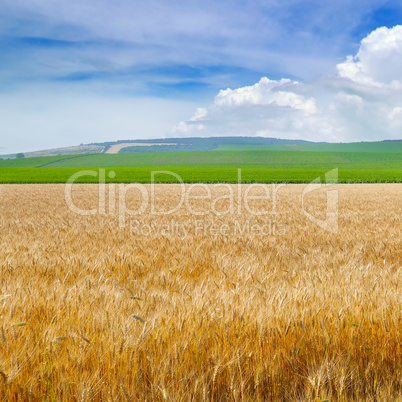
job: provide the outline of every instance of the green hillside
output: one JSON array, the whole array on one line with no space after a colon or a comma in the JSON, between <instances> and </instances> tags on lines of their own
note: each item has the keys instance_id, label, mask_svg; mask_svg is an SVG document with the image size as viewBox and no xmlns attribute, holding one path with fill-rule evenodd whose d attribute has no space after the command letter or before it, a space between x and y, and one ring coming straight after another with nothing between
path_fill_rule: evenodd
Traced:
<instances>
[{"instance_id":1,"label":"green hillside","mask_svg":"<svg viewBox=\"0 0 402 402\"><path fill-rule=\"evenodd\" d=\"M359 166L366 164L402 163L402 153L346 152L326 152L308 151L304 152L284 151L219 151L207 152L198 151L194 152L171 152L149 153L113 154L94 154L65 157L47 157L23 159L19 159L0 161L0 167L46 167L50 168L67 167L109 167L120 166L129 167L154 166L175 166L182 165L186 166L201 165L207 167L238 167L251 166L263 168L272 165L280 165L284 168L288 165L347 164Z\"/></svg>"},{"instance_id":2,"label":"green hillside","mask_svg":"<svg viewBox=\"0 0 402 402\"><path fill-rule=\"evenodd\" d=\"M256 145L238 145L234 144L220 145L214 151L243 151L247 150L252 151L258 151L262 150L271 151L303 151L326 152L388 152L393 153L402 152L402 141L384 141L380 142L369 142L347 143L311 143L289 144Z\"/></svg>"},{"instance_id":3,"label":"green hillside","mask_svg":"<svg viewBox=\"0 0 402 402\"><path fill-rule=\"evenodd\" d=\"M140 153L122 154L96 154L56 157L47 157L7 160L0 161L0 183L65 183L71 175L82 170L90 170L97 172L99 168L104 168L108 171L115 171L114 182L150 182L151 171L168 170L180 175L184 182L236 182L238 169L242 169L242 178L244 182L308 182L319 176L323 178L327 171L338 168L340 182L402 182L402 153L378 152L331 152L309 151L300 152L290 151L260 151L216 151ZM98 177L88 175L80 177L79 182L98 182ZM177 181L171 176L166 175L156 179L164 182Z\"/></svg>"}]
</instances>

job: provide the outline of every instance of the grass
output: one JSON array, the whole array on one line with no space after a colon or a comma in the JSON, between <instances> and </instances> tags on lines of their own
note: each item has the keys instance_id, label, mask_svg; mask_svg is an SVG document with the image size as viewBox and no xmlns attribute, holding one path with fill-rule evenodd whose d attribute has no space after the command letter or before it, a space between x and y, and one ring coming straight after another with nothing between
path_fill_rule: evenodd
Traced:
<instances>
[{"instance_id":1,"label":"grass","mask_svg":"<svg viewBox=\"0 0 402 402\"><path fill-rule=\"evenodd\" d=\"M232 183L237 182L238 169L234 167L213 168L206 166L185 167L179 166L162 166L127 168L121 167L105 168L106 182L115 182L128 183L132 182L147 183L151 181L151 174L160 170L169 171L179 175L184 182L191 183L203 182L208 183L217 183L221 182ZM310 182L318 177L325 181L325 173L340 166L335 164L334 165L286 166L287 167L275 165L271 167L262 166L258 168L243 168L241 172L242 182L248 183L252 182L277 183L281 182L294 183L303 183ZM65 183L74 174L81 171L92 171L96 176L87 175L77 178L76 183L99 183L99 168L82 167L84 168L0 168L0 183ZM399 165L390 163L378 169L375 164L366 166L342 166L338 169L339 174L338 181L344 183L354 183L365 182L369 183L382 182L402 182L402 171ZM155 182L168 183L178 183L177 179L173 176L165 174L159 174L155 176ZM111 171L116 175L111 180L108 176Z\"/></svg>"},{"instance_id":2,"label":"grass","mask_svg":"<svg viewBox=\"0 0 402 402\"><path fill-rule=\"evenodd\" d=\"M339 185L339 233L331 234L314 225L301 211L300 200L304 185L288 185L278 191L277 215L257 216L243 208L241 214L217 216L211 212L199 218L184 208L168 216L154 216L148 208L141 216L127 216L127 227L118 227L118 216L108 209L106 215L81 216L69 211L64 200L64 185L0 185L0 272L0 355L0 392L3 400L95 400L187 401L192 400L230 401L244 400L373 401L402 401L402 350L401 303L400 184L366 184L361 185ZM97 185L75 185L72 198L79 207L92 208L98 205ZM180 197L178 185L159 185L157 189L157 208L171 209ZM326 194L316 191L305 198L308 212L320 218L325 217ZM248 223L252 226L270 223L269 230L261 237L251 231L237 232L232 228ZM127 205L134 207L138 201L138 193L127 193ZM228 236L213 232L214 225L230 227ZM210 210L208 200L195 201L194 208ZM213 200L224 195L224 190L210 186ZM265 211L265 205L256 200L252 210ZM176 224L188 229L188 235L172 230ZM201 221L202 230L194 232L195 221ZM223 200L219 207L223 212L229 205ZM234 207L237 212L238 200L235 196Z\"/></svg>"},{"instance_id":3,"label":"grass","mask_svg":"<svg viewBox=\"0 0 402 402\"><path fill-rule=\"evenodd\" d=\"M338 164L354 164L392 162L402 163L402 152L398 153L330 152L303 152L281 151L245 151L241 152L233 151L195 151L193 152L178 152L119 154L93 154L64 157L43 157L4 161L0 161L0 167L112 167L116 166L129 167L137 167L162 165L173 166L177 165L203 167L242 167L246 165L250 167L259 167L263 165L303 165Z\"/></svg>"},{"instance_id":4,"label":"grass","mask_svg":"<svg viewBox=\"0 0 402 402\"><path fill-rule=\"evenodd\" d=\"M237 180L237 169L242 168L244 181L263 182L308 182L334 168L339 168L340 182L400 182L402 177L402 153L308 152L276 151L225 151L219 152L174 152L125 154L111 155L105 154L62 157L47 157L0 161L0 183L57 183L66 182L71 175L80 170L106 168L116 172L116 182L149 182L152 170L169 170L179 174L185 182L233 182ZM97 182L96 178L86 176L79 180L86 182ZM159 179L166 182L171 182L173 178L166 176Z\"/></svg>"},{"instance_id":5,"label":"grass","mask_svg":"<svg viewBox=\"0 0 402 402\"><path fill-rule=\"evenodd\" d=\"M369 152L373 153L384 152L388 152L393 153L398 152L402 152L402 141L385 141L381 142L368 142L346 143L311 143L289 144L255 145L241 145L233 144L219 145L216 149L216 151L259 151L263 150L270 151L301 151L306 152L310 151L319 152Z\"/></svg>"},{"instance_id":6,"label":"grass","mask_svg":"<svg viewBox=\"0 0 402 402\"><path fill-rule=\"evenodd\" d=\"M35 168L54 163L59 163L65 159L78 158L82 155L70 155L64 156L58 155L60 156L54 156L38 157L28 158L10 159L0 160L0 168L6 167L7 168L22 167L27 168L31 167L35 167Z\"/></svg>"}]
</instances>

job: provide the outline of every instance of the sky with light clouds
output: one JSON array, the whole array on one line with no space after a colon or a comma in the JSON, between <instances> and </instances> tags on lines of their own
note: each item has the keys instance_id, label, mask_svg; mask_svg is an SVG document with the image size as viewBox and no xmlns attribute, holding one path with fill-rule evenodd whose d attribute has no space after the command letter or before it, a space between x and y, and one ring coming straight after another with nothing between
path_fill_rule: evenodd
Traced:
<instances>
[{"instance_id":1,"label":"sky with light clouds","mask_svg":"<svg viewBox=\"0 0 402 402\"><path fill-rule=\"evenodd\" d=\"M161 1L103 0L0 0L0 154L124 139L194 136L254 135L322 141L363 141L402 138L402 5L400 1L340 0L335 2L288 0Z\"/></svg>"}]
</instances>

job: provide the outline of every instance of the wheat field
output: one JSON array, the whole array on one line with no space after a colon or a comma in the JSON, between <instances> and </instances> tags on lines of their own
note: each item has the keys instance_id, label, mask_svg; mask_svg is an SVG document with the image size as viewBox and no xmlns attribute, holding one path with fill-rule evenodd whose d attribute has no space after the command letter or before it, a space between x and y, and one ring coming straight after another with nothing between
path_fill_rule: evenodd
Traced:
<instances>
[{"instance_id":1,"label":"wheat field","mask_svg":"<svg viewBox=\"0 0 402 402\"><path fill-rule=\"evenodd\" d=\"M234 196L234 214L218 215L208 211L209 200L194 200L170 215L155 215L149 208L138 216L117 214L111 188L107 188L105 213L81 216L67 208L64 185L0 185L0 393L2 400L73 401L277 401L381 401L402 400L402 323L401 184L337 185L339 196L339 232L331 233L317 226L302 211L300 201L304 185L288 185L278 190L276 208L267 215L256 215L238 206L243 200ZM98 185L74 185L72 199L81 208L98 208ZM160 210L178 205L179 185L158 185L155 199ZM306 210L321 219L325 217L326 193L319 191L306 196ZM127 209L140 206L139 192L127 191ZM232 200L222 198L214 205L224 212ZM264 201L253 201L253 211L264 211ZM214 198L225 189L210 186Z\"/></svg>"}]
</instances>

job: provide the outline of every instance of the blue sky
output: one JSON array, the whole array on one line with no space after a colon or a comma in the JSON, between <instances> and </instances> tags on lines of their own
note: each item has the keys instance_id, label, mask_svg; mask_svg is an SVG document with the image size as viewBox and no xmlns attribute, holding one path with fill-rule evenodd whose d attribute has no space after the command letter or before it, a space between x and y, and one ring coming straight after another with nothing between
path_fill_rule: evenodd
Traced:
<instances>
[{"instance_id":1,"label":"blue sky","mask_svg":"<svg viewBox=\"0 0 402 402\"><path fill-rule=\"evenodd\" d=\"M208 0L169 1L153 0L146 2L123 0L109 1L1 0L0 27L0 154L119 139L152 138L185 135L257 135L339 141L363 140L364 130L354 136L358 122L330 114L339 94L362 97L367 115L373 105L360 93L366 93L369 84L336 69L350 55L357 57L362 41L379 27L391 28L402 23L402 4L397 1L348 1L326 2L319 0L212 1ZM242 91L226 93L232 100L219 103L223 98L220 91L229 88L234 90L251 87L252 106L243 100L233 103L233 97ZM394 118L388 132L368 132L367 139L394 138L399 127ZM360 51L366 63L361 70L368 71L381 57L371 49ZM394 103L386 105L394 117L398 114L400 98L395 91L390 95ZM299 84L295 93L279 83L283 77ZM401 62L398 31L396 56L386 53L392 63ZM308 110L299 104L310 100L315 102L315 109ZM234 115L245 116L237 126L231 119ZM277 82L276 86L264 82L258 86L262 77ZM351 90L349 80L360 88ZM321 128L317 131L310 129L313 123ZM279 100L273 93L282 93ZM309 115L303 118L300 111Z\"/></svg>"}]
</instances>

